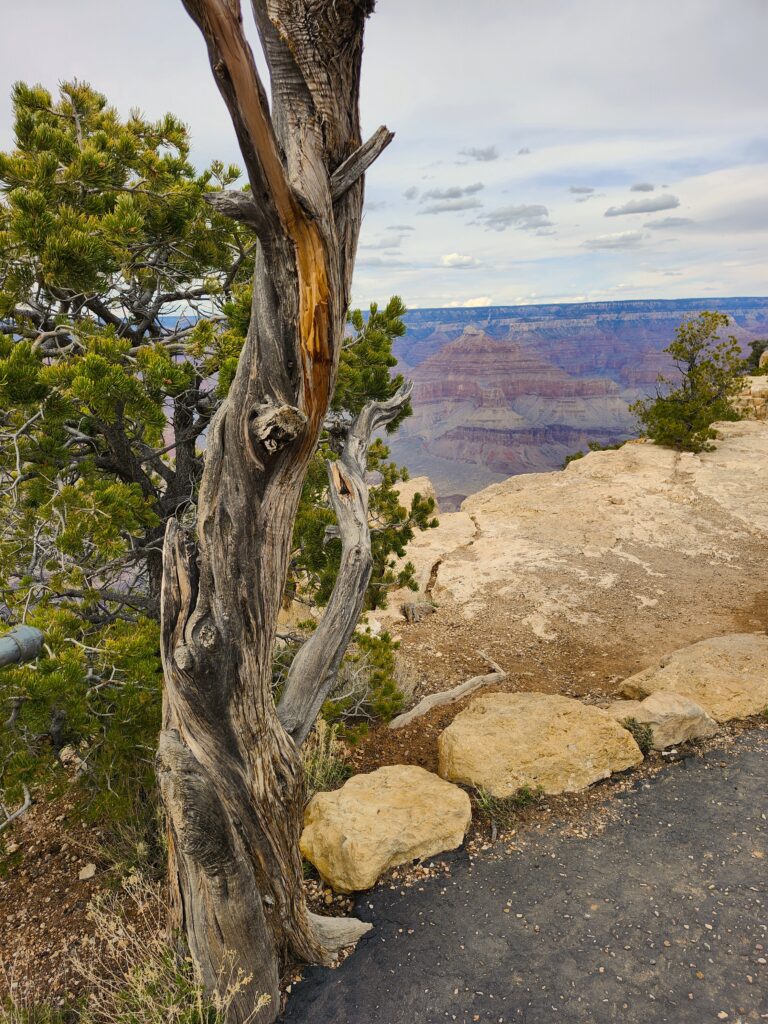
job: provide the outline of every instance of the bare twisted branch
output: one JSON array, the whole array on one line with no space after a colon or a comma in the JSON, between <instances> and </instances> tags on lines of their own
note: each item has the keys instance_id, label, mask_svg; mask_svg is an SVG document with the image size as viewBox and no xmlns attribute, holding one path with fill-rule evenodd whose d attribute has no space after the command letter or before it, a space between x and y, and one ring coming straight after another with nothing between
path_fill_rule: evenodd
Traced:
<instances>
[{"instance_id":1,"label":"bare twisted branch","mask_svg":"<svg viewBox=\"0 0 768 1024\"><path fill-rule=\"evenodd\" d=\"M395 418L410 398L412 384L408 381L387 401L373 401L366 404L351 426L339 460L328 463L329 491L332 506L336 515L342 546L341 562L335 585L322 619L314 633L298 652L288 673L277 711L281 723L297 745L301 744L309 733L322 705L333 685L341 659L360 616L372 569L371 543L368 516L368 487L365 480L367 453L374 433Z\"/></svg>"}]
</instances>

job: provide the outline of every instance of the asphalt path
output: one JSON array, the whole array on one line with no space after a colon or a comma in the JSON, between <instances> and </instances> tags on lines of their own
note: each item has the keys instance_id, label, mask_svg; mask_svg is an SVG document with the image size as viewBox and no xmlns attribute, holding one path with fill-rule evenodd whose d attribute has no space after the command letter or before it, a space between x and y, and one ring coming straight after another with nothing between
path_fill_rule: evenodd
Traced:
<instances>
[{"instance_id":1,"label":"asphalt path","mask_svg":"<svg viewBox=\"0 0 768 1024\"><path fill-rule=\"evenodd\" d=\"M338 970L312 969L293 991L283 1020L296 1024L442 1024L447 1021L507 1024L609 1024L706 1024L725 1020L737 1024L768 1019L768 745L764 729L743 734L729 746L681 761L611 800L620 802L604 829L583 839L564 826L528 842L520 852L471 860L461 851L451 857L451 876L431 879L403 893L383 888L361 896L356 915L375 924L373 930Z\"/></svg>"}]
</instances>

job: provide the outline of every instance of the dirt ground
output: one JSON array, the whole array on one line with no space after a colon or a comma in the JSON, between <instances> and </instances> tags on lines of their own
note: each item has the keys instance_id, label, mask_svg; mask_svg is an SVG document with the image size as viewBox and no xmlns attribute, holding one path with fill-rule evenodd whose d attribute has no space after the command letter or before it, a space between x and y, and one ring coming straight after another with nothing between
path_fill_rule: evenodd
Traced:
<instances>
[{"instance_id":1,"label":"dirt ground","mask_svg":"<svg viewBox=\"0 0 768 1024\"><path fill-rule=\"evenodd\" d=\"M397 622L392 632L401 639L400 657L406 675L414 681L413 699L453 687L469 677L490 671L477 651L483 651L508 673L507 679L483 689L483 693L498 691L534 691L559 694L597 703L613 696L621 681L656 661L662 654L715 635L766 630L768 626L768 592L759 569L762 550L743 551L736 568L719 567L714 594L711 566L689 563L684 578L678 577L674 589L658 605L639 614L631 607L616 606L616 591L597 592L593 606L606 626L577 629L566 623L556 639L547 640L534 636L522 622L520 603L489 595L484 616L468 619L461 608L447 602L420 623ZM461 701L438 708L395 732L380 724L354 748L351 757L356 770L369 771L387 764L414 763L434 772L437 767L437 736L476 695L478 691ZM744 580L743 562L754 559L754 578Z\"/></svg>"},{"instance_id":2,"label":"dirt ground","mask_svg":"<svg viewBox=\"0 0 768 1024\"><path fill-rule=\"evenodd\" d=\"M116 881L107 874L100 853L103 840L100 828L77 819L72 800L65 799L38 803L16 825L12 834L5 838L5 849L0 866L0 999L11 995L23 1005L50 1002L59 1007L69 1003L81 992L81 979L72 966L72 960L82 948L92 929L88 917L88 903L97 890ZM88 864L98 865L95 877L81 881L77 876Z\"/></svg>"}]
</instances>

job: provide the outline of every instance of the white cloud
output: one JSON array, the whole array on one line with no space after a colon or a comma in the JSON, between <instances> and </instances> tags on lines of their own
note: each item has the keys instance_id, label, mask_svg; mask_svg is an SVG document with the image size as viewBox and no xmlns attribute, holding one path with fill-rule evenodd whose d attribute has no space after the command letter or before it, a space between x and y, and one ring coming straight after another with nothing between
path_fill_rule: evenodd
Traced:
<instances>
[{"instance_id":1,"label":"white cloud","mask_svg":"<svg viewBox=\"0 0 768 1024\"><path fill-rule=\"evenodd\" d=\"M451 300L445 304L451 308L463 308L484 307L492 304L492 297L485 295L463 300Z\"/></svg>"},{"instance_id":2,"label":"white cloud","mask_svg":"<svg viewBox=\"0 0 768 1024\"><path fill-rule=\"evenodd\" d=\"M642 232L636 231L627 231L617 233L600 235L594 238L585 240L582 244L584 248L596 250L601 249L625 249L636 248L641 242L643 237Z\"/></svg>"},{"instance_id":3,"label":"white cloud","mask_svg":"<svg viewBox=\"0 0 768 1024\"><path fill-rule=\"evenodd\" d=\"M460 199L450 199L442 200L431 204L418 211L421 214L436 214L448 212L457 212L482 207L482 203L476 199L472 198L462 198Z\"/></svg>"},{"instance_id":4,"label":"white cloud","mask_svg":"<svg viewBox=\"0 0 768 1024\"><path fill-rule=\"evenodd\" d=\"M513 227L520 230L527 230L550 227L552 223L549 218L549 212L546 206L539 204L523 204L503 207L490 211L479 219L489 230L502 231Z\"/></svg>"},{"instance_id":5,"label":"white cloud","mask_svg":"<svg viewBox=\"0 0 768 1024\"><path fill-rule=\"evenodd\" d=\"M384 235L375 241L360 245L361 249L377 250L396 249L400 247L404 237L403 233Z\"/></svg>"},{"instance_id":6,"label":"white cloud","mask_svg":"<svg viewBox=\"0 0 768 1024\"><path fill-rule=\"evenodd\" d=\"M453 252L441 256L441 262L442 266L453 269L473 269L481 266L480 262L473 256Z\"/></svg>"},{"instance_id":7,"label":"white cloud","mask_svg":"<svg viewBox=\"0 0 768 1024\"><path fill-rule=\"evenodd\" d=\"M488 162L497 160L499 156L498 148L494 145L482 148L474 147L465 148L459 151L459 155L465 156L473 160L480 162Z\"/></svg>"},{"instance_id":8,"label":"white cloud","mask_svg":"<svg viewBox=\"0 0 768 1024\"><path fill-rule=\"evenodd\" d=\"M673 216L659 219L645 223L644 227L655 230L664 229L672 229L689 225L695 223L692 219L684 217L677 217Z\"/></svg>"},{"instance_id":9,"label":"white cloud","mask_svg":"<svg viewBox=\"0 0 768 1024\"><path fill-rule=\"evenodd\" d=\"M679 199L673 195L661 195L653 198L635 200L631 200L618 207L610 207L603 216L610 217L647 213L676 208L680 205Z\"/></svg>"},{"instance_id":10,"label":"white cloud","mask_svg":"<svg viewBox=\"0 0 768 1024\"><path fill-rule=\"evenodd\" d=\"M453 186L442 189L435 189L429 190L423 193L420 199L421 203L431 200L449 200L458 199L465 196L473 195L484 189L483 182L476 182L467 186Z\"/></svg>"},{"instance_id":11,"label":"white cloud","mask_svg":"<svg viewBox=\"0 0 768 1024\"><path fill-rule=\"evenodd\" d=\"M589 195L595 193L595 188L588 186L577 186L571 185L568 191L573 194L580 195Z\"/></svg>"},{"instance_id":12,"label":"white cloud","mask_svg":"<svg viewBox=\"0 0 768 1024\"><path fill-rule=\"evenodd\" d=\"M631 184L630 191L639 192L649 192L654 191L655 187L653 184L646 182L640 182Z\"/></svg>"}]
</instances>

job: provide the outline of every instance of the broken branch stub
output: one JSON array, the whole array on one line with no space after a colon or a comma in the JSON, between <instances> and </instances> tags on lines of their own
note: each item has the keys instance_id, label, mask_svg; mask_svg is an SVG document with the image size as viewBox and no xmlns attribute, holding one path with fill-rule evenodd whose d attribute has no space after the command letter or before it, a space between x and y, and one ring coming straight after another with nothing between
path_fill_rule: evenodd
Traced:
<instances>
[{"instance_id":1,"label":"broken branch stub","mask_svg":"<svg viewBox=\"0 0 768 1024\"><path fill-rule=\"evenodd\" d=\"M503 670L482 651L477 652L494 670L489 674L474 676L449 690L427 695L410 710L399 715L390 721L389 729L396 730L405 726L426 714L433 708L453 703L482 687L503 681L507 677L507 673Z\"/></svg>"}]
</instances>

